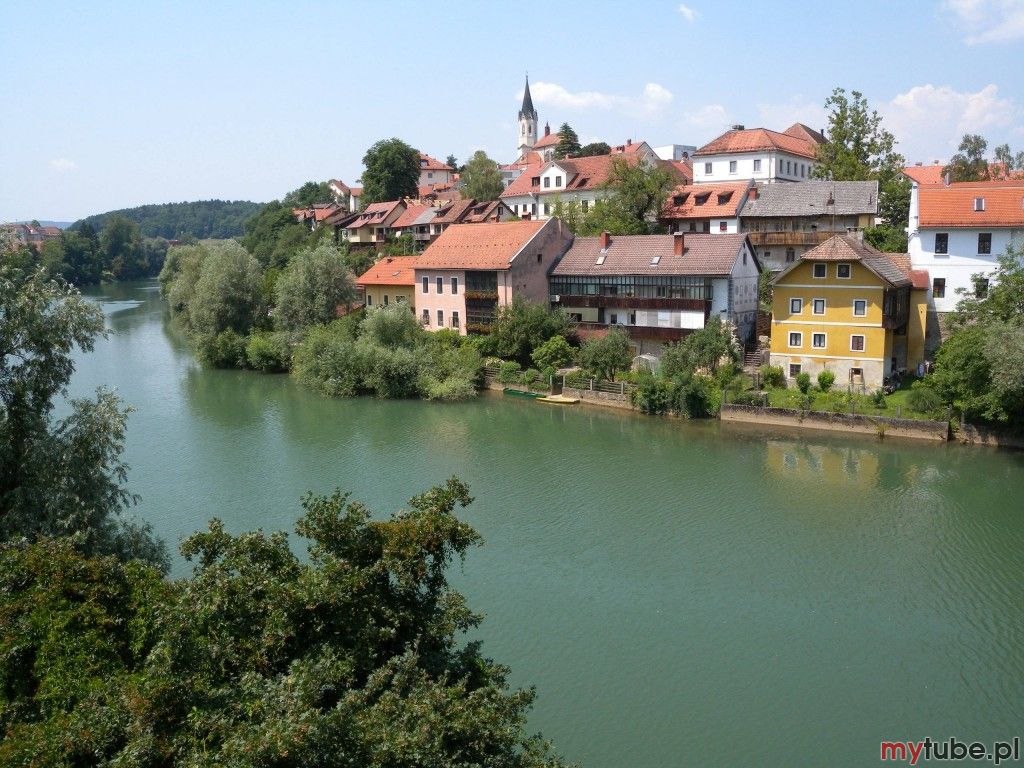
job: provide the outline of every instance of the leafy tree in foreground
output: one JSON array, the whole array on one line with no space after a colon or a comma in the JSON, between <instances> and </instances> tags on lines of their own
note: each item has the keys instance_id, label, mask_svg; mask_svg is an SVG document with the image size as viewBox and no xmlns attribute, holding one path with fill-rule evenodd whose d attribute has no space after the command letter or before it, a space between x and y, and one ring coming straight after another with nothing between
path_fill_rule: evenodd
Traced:
<instances>
[{"instance_id":1,"label":"leafy tree in foreground","mask_svg":"<svg viewBox=\"0 0 1024 768\"><path fill-rule=\"evenodd\" d=\"M69 536L85 554L110 553L128 559L138 557L162 566L166 563L162 545L152 539L148 530L119 517L136 499L124 488L127 468L121 459L127 413L114 395L101 389L94 400L72 400L70 415L59 421L52 418L55 399L64 396L74 368L72 349L91 351L96 337L104 333L103 317L99 309L62 281L47 280L44 270L24 271L0 263L0 468L0 541L31 541L44 536Z\"/></svg>"},{"instance_id":2,"label":"leafy tree in foreground","mask_svg":"<svg viewBox=\"0 0 1024 768\"><path fill-rule=\"evenodd\" d=\"M217 520L182 544L182 553L196 568L190 577L169 584L151 570L106 559L86 560L59 540L0 551L0 693L5 732L0 754L3 765L217 765L393 768L397 766L486 766L522 768L563 765L539 738L524 735L525 717L535 693L508 688L508 670L482 656L479 643L460 639L482 621L447 582L446 569L482 540L455 512L471 502L466 486L455 478L411 500L410 509L385 520L373 520L368 509L338 492L328 497L306 496L296 531L309 542L307 559L292 553L285 533L230 535Z\"/></svg>"},{"instance_id":3,"label":"leafy tree in foreground","mask_svg":"<svg viewBox=\"0 0 1024 768\"><path fill-rule=\"evenodd\" d=\"M461 194L464 199L475 199L479 201L488 201L497 199L504 188L497 163L489 158L484 151L476 151L466 164L460 177L463 184Z\"/></svg>"},{"instance_id":4,"label":"leafy tree in foreground","mask_svg":"<svg viewBox=\"0 0 1024 768\"><path fill-rule=\"evenodd\" d=\"M377 202L396 200L402 197L416 197L420 172L419 155L417 150L397 138L379 141L369 148L363 159L365 169L362 176L363 187L362 202L364 206Z\"/></svg>"},{"instance_id":5,"label":"leafy tree in foreground","mask_svg":"<svg viewBox=\"0 0 1024 768\"><path fill-rule=\"evenodd\" d=\"M951 182L969 182L987 180L989 176L989 168L985 156L988 144L986 140L980 135L967 134L962 137L957 153L950 160L949 164L943 169L943 174L949 174Z\"/></svg>"},{"instance_id":6,"label":"leafy tree in foreground","mask_svg":"<svg viewBox=\"0 0 1024 768\"><path fill-rule=\"evenodd\" d=\"M565 158L577 156L580 150L580 146L579 139L576 133L568 123L563 123L558 132L559 140L554 153L556 158Z\"/></svg>"},{"instance_id":7,"label":"leafy tree in foreground","mask_svg":"<svg viewBox=\"0 0 1024 768\"><path fill-rule=\"evenodd\" d=\"M601 378L613 381L617 371L629 368L632 362L633 355L628 336L622 328L612 327L605 336L585 340L581 346L579 357L581 366L586 370L597 375Z\"/></svg>"},{"instance_id":8,"label":"leafy tree in foreground","mask_svg":"<svg viewBox=\"0 0 1024 768\"><path fill-rule=\"evenodd\" d=\"M739 358L739 352L729 327L716 316L711 316L703 328L690 334L679 342L668 347L662 355L660 373L667 378L688 377L700 369L713 373L717 372L723 361L736 362Z\"/></svg>"},{"instance_id":9,"label":"leafy tree in foreground","mask_svg":"<svg viewBox=\"0 0 1024 768\"><path fill-rule=\"evenodd\" d=\"M645 234L649 233L664 205L670 191L678 181L672 171L662 165L631 162L623 158L617 158L612 161L611 171L605 185L608 197L597 202L583 218L577 233L583 235L596 235L605 230L613 234Z\"/></svg>"},{"instance_id":10,"label":"leafy tree in foreground","mask_svg":"<svg viewBox=\"0 0 1024 768\"><path fill-rule=\"evenodd\" d=\"M274 323L279 329L291 331L301 330L315 324L328 323L337 316L337 308L355 300L355 286L340 249L328 244L322 244L313 250L304 250L295 255L275 283L276 303L274 314Z\"/></svg>"},{"instance_id":11,"label":"leafy tree in foreground","mask_svg":"<svg viewBox=\"0 0 1024 768\"><path fill-rule=\"evenodd\" d=\"M553 310L544 305L526 301L519 297L514 297L512 303L499 308L495 321L491 328L490 338L497 356L519 362L521 366L529 366L533 351L554 336L572 337L576 333L573 324L562 309Z\"/></svg>"}]
</instances>

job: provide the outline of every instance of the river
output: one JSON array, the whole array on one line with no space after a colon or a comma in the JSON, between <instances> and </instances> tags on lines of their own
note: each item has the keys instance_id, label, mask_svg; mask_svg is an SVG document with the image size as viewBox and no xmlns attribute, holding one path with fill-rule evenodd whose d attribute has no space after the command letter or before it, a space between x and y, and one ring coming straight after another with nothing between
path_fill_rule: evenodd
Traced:
<instances>
[{"instance_id":1,"label":"river","mask_svg":"<svg viewBox=\"0 0 1024 768\"><path fill-rule=\"evenodd\" d=\"M486 653L511 667L514 685L536 685L539 695L528 725L553 740L561 755L590 767L870 765L878 761L880 740L948 739L990 741L1024 734L1024 453L679 421L485 396L466 404L326 399L295 384L289 377L202 369L169 321L155 282L104 287L89 293L103 304L113 335L82 356L71 387L77 397L109 384L132 406L126 451L131 489L143 497L136 510L172 546L216 515L233 531L292 529L303 492L343 488L381 513L400 509L408 498L454 474L468 482L476 501L463 515L487 540L451 577L486 619L480 632ZM178 556L174 574L187 572Z\"/></svg>"}]
</instances>

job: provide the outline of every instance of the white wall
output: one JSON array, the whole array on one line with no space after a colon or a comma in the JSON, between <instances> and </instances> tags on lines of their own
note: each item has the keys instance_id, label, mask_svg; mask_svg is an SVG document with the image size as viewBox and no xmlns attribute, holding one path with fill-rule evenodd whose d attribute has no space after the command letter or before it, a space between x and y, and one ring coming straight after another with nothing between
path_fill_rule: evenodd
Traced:
<instances>
[{"instance_id":1,"label":"white wall","mask_svg":"<svg viewBox=\"0 0 1024 768\"><path fill-rule=\"evenodd\" d=\"M745 153L727 153L693 158L694 183L741 181L750 179L768 182L778 180L797 181L810 179L813 162L806 158L774 151L761 151ZM754 160L760 160L760 170L754 171ZM736 172L730 172L730 162L736 162ZM706 171L707 163L711 163L711 174ZM790 163L788 173L786 162Z\"/></svg>"},{"instance_id":2,"label":"white wall","mask_svg":"<svg viewBox=\"0 0 1024 768\"><path fill-rule=\"evenodd\" d=\"M654 152L660 159L674 161L680 161L684 159L684 156L692 156L697 148L690 145L671 144L653 148Z\"/></svg>"}]
</instances>

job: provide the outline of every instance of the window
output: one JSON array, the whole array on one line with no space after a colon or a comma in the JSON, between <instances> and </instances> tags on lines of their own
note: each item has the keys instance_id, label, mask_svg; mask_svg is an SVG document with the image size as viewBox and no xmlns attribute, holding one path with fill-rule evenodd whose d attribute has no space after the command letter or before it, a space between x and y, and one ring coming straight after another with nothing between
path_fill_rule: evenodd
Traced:
<instances>
[{"instance_id":1,"label":"window","mask_svg":"<svg viewBox=\"0 0 1024 768\"><path fill-rule=\"evenodd\" d=\"M536 216L537 212L537 205L538 204L535 203L531 204L531 211L532 215Z\"/></svg>"},{"instance_id":2,"label":"window","mask_svg":"<svg viewBox=\"0 0 1024 768\"><path fill-rule=\"evenodd\" d=\"M734 161L729 161L729 173L734 175L737 171L737 161L733 160Z\"/></svg>"},{"instance_id":3,"label":"window","mask_svg":"<svg viewBox=\"0 0 1024 768\"><path fill-rule=\"evenodd\" d=\"M943 278L935 278L933 281L932 290L933 298L945 298L946 280Z\"/></svg>"},{"instance_id":4,"label":"window","mask_svg":"<svg viewBox=\"0 0 1024 768\"><path fill-rule=\"evenodd\" d=\"M851 335L850 340L850 351L861 352L865 351L865 335ZM851 370L851 377L853 374L853 370Z\"/></svg>"},{"instance_id":5,"label":"window","mask_svg":"<svg viewBox=\"0 0 1024 768\"><path fill-rule=\"evenodd\" d=\"M761 159L754 159L753 162L753 168L754 172L760 172L761 170Z\"/></svg>"},{"instance_id":6,"label":"window","mask_svg":"<svg viewBox=\"0 0 1024 768\"><path fill-rule=\"evenodd\" d=\"M790 332L788 340L789 347L798 348L802 346L802 332Z\"/></svg>"},{"instance_id":7,"label":"window","mask_svg":"<svg viewBox=\"0 0 1024 768\"><path fill-rule=\"evenodd\" d=\"M817 298L813 300L812 313L816 315L824 315L826 308L826 300L823 298Z\"/></svg>"},{"instance_id":8,"label":"window","mask_svg":"<svg viewBox=\"0 0 1024 768\"><path fill-rule=\"evenodd\" d=\"M366 296L366 305L371 307L373 303L373 299L372 295L368 294Z\"/></svg>"},{"instance_id":9,"label":"window","mask_svg":"<svg viewBox=\"0 0 1024 768\"><path fill-rule=\"evenodd\" d=\"M975 197L974 200L974 212L985 212L985 197Z\"/></svg>"},{"instance_id":10,"label":"window","mask_svg":"<svg viewBox=\"0 0 1024 768\"><path fill-rule=\"evenodd\" d=\"M989 286L989 279L979 277L974 280L975 296L978 298L986 298Z\"/></svg>"},{"instance_id":11,"label":"window","mask_svg":"<svg viewBox=\"0 0 1024 768\"><path fill-rule=\"evenodd\" d=\"M771 257L771 252L770 250L766 250L762 252L762 261L770 261Z\"/></svg>"},{"instance_id":12,"label":"window","mask_svg":"<svg viewBox=\"0 0 1024 768\"><path fill-rule=\"evenodd\" d=\"M802 313L803 303L803 299L799 298L790 298L790 314L798 314Z\"/></svg>"},{"instance_id":13,"label":"window","mask_svg":"<svg viewBox=\"0 0 1024 768\"><path fill-rule=\"evenodd\" d=\"M422 314L421 321L423 325L429 325L430 320L429 311L428 309L423 309Z\"/></svg>"},{"instance_id":14,"label":"window","mask_svg":"<svg viewBox=\"0 0 1024 768\"><path fill-rule=\"evenodd\" d=\"M786 160L786 173L787 175L791 174L791 161Z\"/></svg>"},{"instance_id":15,"label":"window","mask_svg":"<svg viewBox=\"0 0 1024 768\"><path fill-rule=\"evenodd\" d=\"M812 347L816 349L824 349L826 346L826 333L812 333Z\"/></svg>"},{"instance_id":16,"label":"window","mask_svg":"<svg viewBox=\"0 0 1024 768\"><path fill-rule=\"evenodd\" d=\"M853 315L861 317L866 316L867 301L863 299L855 299L853 303Z\"/></svg>"},{"instance_id":17,"label":"window","mask_svg":"<svg viewBox=\"0 0 1024 768\"><path fill-rule=\"evenodd\" d=\"M727 221L723 220L719 222L719 232L726 232L727 230Z\"/></svg>"},{"instance_id":18,"label":"window","mask_svg":"<svg viewBox=\"0 0 1024 768\"><path fill-rule=\"evenodd\" d=\"M948 233L936 233L935 235L934 254L948 254Z\"/></svg>"},{"instance_id":19,"label":"window","mask_svg":"<svg viewBox=\"0 0 1024 768\"><path fill-rule=\"evenodd\" d=\"M560 176L556 176L555 179L555 187L561 187L562 185L562 177Z\"/></svg>"},{"instance_id":20,"label":"window","mask_svg":"<svg viewBox=\"0 0 1024 768\"><path fill-rule=\"evenodd\" d=\"M850 375L850 383L859 383L863 378L863 369L858 367L854 367L850 369L849 375Z\"/></svg>"},{"instance_id":21,"label":"window","mask_svg":"<svg viewBox=\"0 0 1024 768\"><path fill-rule=\"evenodd\" d=\"M978 238L978 255L986 255L991 253L991 239L992 237L991 233L979 233Z\"/></svg>"},{"instance_id":22,"label":"window","mask_svg":"<svg viewBox=\"0 0 1024 768\"><path fill-rule=\"evenodd\" d=\"M801 178L805 178L806 168L805 164L801 164L800 168L800 172Z\"/></svg>"},{"instance_id":23,"label":"window","mask_svg":"<svg viewBox=\"0 0 1024 768\"><path fill-rule=\"evenodd\" d=\"M849 279L851 276L851 265L846 263L841 263L837 265L837 278L844 279Z\"/></svg>"},{"instance_id":24,"label":"window","mask_svg":"<svg viewBox=\"0 0 1024 768\"><path fill-rule=\"evenodd\" d=\"M789 377L794 378L800 374L801 370L801 364L789 364Z\"/></svg>"},{"instance_id":25,"label":"window","mask_svg":"<svg viewBox=\"0 0 1024 768\"><path fill-rule=\"evenodd\" d=\"M550 204L547 203L543 204L543 210L545 215L549 215L550 211L549 205Z\"/></svg>"},{"instance_id":26,"label":"window","mask_svg":"<svg viewBox=\"0 0 1024 768\"><path fill-rule=\"evenodd\" d=\"M826 278L827 274L827 265L823 263L815 263L813 266L813 277L821 279Z\"/></svg>"},{"instance_id":27,"label":"window","mask_svg":"<svg viewBox=\"0 0 1024 768\"><path fill-rule=\"evenodd\" d=\"M712 163L708 162L707 161L704 165L704 173L708 175L712 174Z\"/></svg>"},{"instance_id":28,"label":"window","mask_svg":"<svg viewBox=\"0 0 1024 768\"><path fill-rule=\"evenodd\" d=\"M458 277L451 277L450 281L451 285L451 293L455 296L458 292L458 284L459 280Z\"/></svg>"},{"instance_id":29,"label":"window","mask_svg":"<svg viewBox=\"0 0 1024 768\"><path fill-rule=\"evenodd\" d=\"M440 308L437 312L437 328L444 328L444 312Z\"/></svg>"},{"instance_id":30,"label":"window","mask_svg":"<svg viewBox=\"0 0 1024 768\"><path fill-rule=\"evenodd\" d=\"M549 188L551 180L550 177L544 177L543 180L543 187L545 188Z\"/></svg>"},{"instance_id":31,"label":"window","mask_svg":"<svg viewBox=\"0 0 1024 768\"><path fill-rule=\"evenodd\" d=\"M386 293L383 296L383 305L388 307L389 303L389 297Z\"/></svg>"},{"instance_id":32,"label":"window","mask_svg":"<svg viewBox=\"0 0 1024 768\"><path fill-rule=\"evenodd\" d=\"M791 248L787 248L785 256L786 263L791 263L795 261L795 249Z\"/></svg>"},{"instance_id":33,"label":"window","mask_svg":"<svg viewBox=\"0 0 1024 768\"><path fill-rule=\"evenodd\" d=\"M451 318L451 324L452 328L456 328L456 329L460 328L460 317L458 311L453 311Z\"/></svg>"},{"instance_id":34,"label":"window","mask_svg":"<svg viewBox=\"0 0 1024 768\"><path fill-rule=\"evenodd\" d=\"M422 279L422 293L427 294L429 291L429 277L424 276Z\"/></svg>"},{"instance_id":35,"label":"window","mask_svg":"<svg viewBox=\"0 0 1024 768\"><path fill-rule=\"evenodd\" d=\"M438 276L440 277L436 277L436 288L438 294L443 294L443 277Z\"/></svg>"},{"instance_id":36,"label":"window","mask_svg":"<svg viewBox=\"0 0 1024 768\"><path fill-rule=\"evenodd\" d=\"M396 303L401 304L407 303L407 299L405 296L399 295L395 297L395 299Z\"/></svg>"}]
</instances>

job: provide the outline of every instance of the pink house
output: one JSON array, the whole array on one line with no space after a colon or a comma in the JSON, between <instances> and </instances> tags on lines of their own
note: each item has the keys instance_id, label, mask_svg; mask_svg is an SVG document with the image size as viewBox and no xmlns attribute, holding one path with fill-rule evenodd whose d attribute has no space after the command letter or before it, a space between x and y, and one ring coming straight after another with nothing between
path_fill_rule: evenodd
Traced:
<instances>
[{"instance_id":1,"label":"pink house","mask_svg":"<svg viewBox=\"0 0 1024 768\"><path fill-rule=\"evenodd\" d=\"M463 336L468 332L486 332L493 321L499 307L510 304L516 295L533 302L548 304L548 272L572 242L572 235L559 219L550 219L545 221L512 221L496 223L451 225L418 258L415 267L416 290L415 301L416 311L426 329L433 330L448 328L458 330Z\"/></svg>"}]
</instances>

